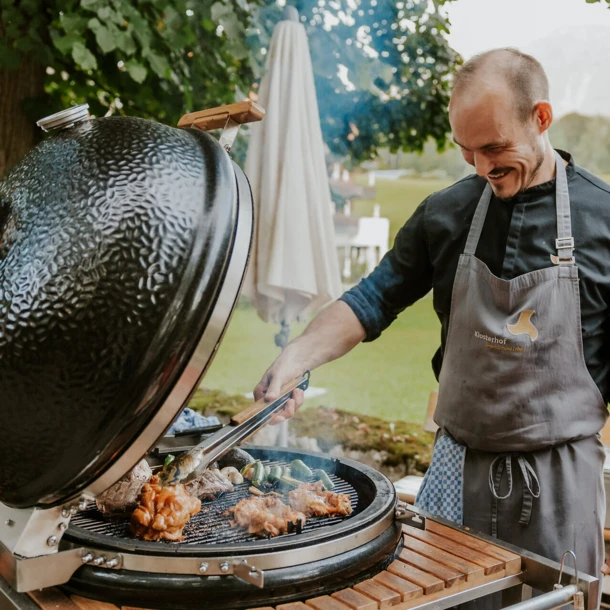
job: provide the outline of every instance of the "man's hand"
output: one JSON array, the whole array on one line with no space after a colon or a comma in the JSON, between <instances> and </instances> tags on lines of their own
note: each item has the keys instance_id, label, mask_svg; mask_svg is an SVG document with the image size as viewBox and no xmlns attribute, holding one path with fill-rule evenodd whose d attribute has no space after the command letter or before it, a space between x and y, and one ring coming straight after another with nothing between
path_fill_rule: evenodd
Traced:
<instances>
[{"instance_id":1,"label":"man's hand","mask_svg":"<svg viewBox=\"0 0 610 610\"><path fill-rule=\"evenodd\" d=\"M254 390L254 395L255 401L264 398L268 403L279 398L281 387L304 372L297 366L289 361L285 358L280 357L265 373L260 381ZM304 401L304 391L300 389L295 389L292 394L292 398L290 398L282 410L275 414L269 423L274 425L292 417Z\"/></svg>"},{"instance_id":2,"label":"man's hand","mask_svg":"<svg viewBox=\"0 0 610 610\"><path fill-rule=\"evenodd\" d=\"M350 307L342 301L336 301L316 316L301 335L289 344L274 363L266 372L254 390L254 398L259 401L262 397L269 402L279 398L282 386L309 370L313 370L319 366L336 359L347 353L366 337L364 328ZM293 416L304 400L304 392L299 389L293 391L292 398L287 402L286 406L271 419L270 423L277 424Z\"/></svg>"}]
</instances>

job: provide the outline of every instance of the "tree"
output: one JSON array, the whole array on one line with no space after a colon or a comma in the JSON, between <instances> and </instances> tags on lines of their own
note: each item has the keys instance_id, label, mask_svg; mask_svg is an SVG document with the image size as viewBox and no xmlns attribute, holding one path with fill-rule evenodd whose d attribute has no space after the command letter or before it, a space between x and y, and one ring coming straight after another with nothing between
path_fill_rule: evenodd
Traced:
<instances>
[{"instance_id":1,"label":"tree","mask_svg":"<svg viewBox=\"0 0 610 610\"><path fill-rule=\"evenodd\" d=\"M41 74L45 81L33 89L37 95L26 99L27 127L14 125L5 112L0 118L0 142L33 141L36 127L33 120L75 104L87 102L96 116L112 113L131 114L174 124L181 115L189 110L230 103L246 95L253 78L249 62L249 52L245 45L245 29L251 22L250 5L240 0L218 0L213 3L194 0L10 0L0 0L0 62L4 82L23 83L22 65L39 65L36 79ZM6 164L10 166L22 151L5 150ZM10 91L22 103L25 97L15 85L6 90L6 84L1 91Z\"/></svg>"},{"instance_id":2,"label":"tree","mask_svg":"<svg viewBox=\"0 0 610 610\"><path fill-rule=\"evenodd\" d=\"M307 29L314 68L316 89L325 141L333 154L356 165L375 156L377 149L421 151L427 139L433 137L440 148L444 148L446 135L450 130L447 113L452 75L461 59L449 46L445 35L449 32L449 22L443 6L448 0L317 0L296 0L295 4ZM267 48L274 25L281 18L274 2L256 9L261 30L248 40L256 58L260 58L255 47ZM261 76L260 60L254 71Z\"/></svg>"},{"instance_id":3,"label":"tree","mask_svg":"<svg viewBox=\"0 0 610 610\"><path fill-rule=\"evenodd\" d=\"M72 0L0 0L0 78L21 83L25 80L17 66L33 65L34 75L26 77L36 84L19 91L13 86L10 93L20 104L27 96L28 130L5 113L0 116L0 143L33 141L33 119L77 103L88 102L95 116L111 113L132 114L174 124L182 113L243 98L263 74L265 54L275 25L283 13L275 0ZM374 156L378 148L420 150L431 135L442 148L449 128L447 113L451 76L460 59L445 39L449 24L442 6L451 0L295 0L309 35L324 137L332 154L354 164ZM5 155L9 166L22 152L11 148Z\"/></svg>"}]
</instances>

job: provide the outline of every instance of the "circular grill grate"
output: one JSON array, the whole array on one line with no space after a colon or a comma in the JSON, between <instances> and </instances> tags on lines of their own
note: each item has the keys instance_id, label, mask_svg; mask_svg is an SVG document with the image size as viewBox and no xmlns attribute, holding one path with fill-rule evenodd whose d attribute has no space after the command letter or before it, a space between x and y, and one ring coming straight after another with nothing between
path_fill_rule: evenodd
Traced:
<instances>
[{"instance_id":1,"label":"circular grill grate","mask_svg":"<svg viewBox=\"0 0 610 610\"><path fill-rule=\"evenodd\" d=\"M248 533L244 528L230 526L231 517L225 513L242 499L250 495L248 489L252 483L247 481L242 484L234 486L234 490L223 494L215 500L202 502L201 511L190 519L183 531L185 539L180 544L206 544L255 542L262 537ZM88 508L72 518L69 529L83 529L99 535L122 538L133 538L129 528L129 519L111 522L107 521L97 509L95 503L90 503ZM358 494L352 485L334 474L328 474L335 485L334 493L349 494L353 511L349 517L309 517L302 529L302 534L341 522L358 513ZM262 460L264 464L286 466L287 462ZM281 535L282 539L300 534L294 533ZM288 494L284 493L283 501L288 504ZM176 545L171 542L165 542L169 545Z\"/></svg>"}]
</instances>

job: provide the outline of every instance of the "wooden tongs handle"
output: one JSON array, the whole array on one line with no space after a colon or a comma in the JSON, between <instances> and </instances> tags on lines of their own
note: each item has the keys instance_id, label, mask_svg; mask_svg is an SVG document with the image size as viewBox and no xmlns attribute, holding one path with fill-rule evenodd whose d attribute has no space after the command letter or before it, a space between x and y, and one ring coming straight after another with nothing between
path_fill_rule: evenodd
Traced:
<instances>
[{"instance_id":1,"label":"wooden tongs handle","mask_svg":"<svg viewBox=\"0 0 610 610\"><path fill-rule=\"evenodd\" d=\"M191 127L196 127L204 131L223 128L226 126L228 120L231 119L237 123L241 124L263 120L265 113L264 109L248 99L243 101L232 104L190 113L182 116L178 123L178 127L186 128Z\"/></svg>"},{"instance_id":2,"label":"wooden tongs handle","mask_svg":"<svg viewBox=\"0 0 610 610\"><path fill-rule=\"evenodd\" d=\"M306 390L309 383L309 372L306 372L305 374L285 384L280 391L280 397L271 403L262 398L231 418L231 424L236 425L242 424L252 418L258 413L273 404L278 403L278 410L282 405L282 400L284 404L292 397L292 392L296 389L301 389Z\"/></svg>"}]
</instances>

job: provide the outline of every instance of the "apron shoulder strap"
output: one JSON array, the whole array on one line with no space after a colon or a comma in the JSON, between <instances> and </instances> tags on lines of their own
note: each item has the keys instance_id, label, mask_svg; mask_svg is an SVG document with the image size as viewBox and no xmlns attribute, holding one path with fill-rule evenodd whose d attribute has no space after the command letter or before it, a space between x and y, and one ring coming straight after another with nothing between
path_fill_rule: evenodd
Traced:
<instances>
[{"instance_id":1,"label":"apron shoulder strap","mask_svg":"<svg viewBox=\"0 0 610 610\"><path fill-rule=\"evenodd\" d=\"M557 229L556 247L558 255L554 262L562 266L575 266L574 249L574 240L572 235L571 214L566 170L563 159L555 150L556 168L556 207ZM487 183L478 203L467 238L464 254L474 256L482 231L492 194L491 186Z\"/></svg>"},{"instance_id":2,"label":"apron shoulder strap","mask_svg":"<svg viewBox=\"0 0 610 610\"><path fill-rule=\"evenodd\" d=\"M482 194L477 206L469 232L464 252L467 255L475 255L476 250L483 227L491 198L492 192L491 186L487 183Z\"/></svg>"},{"instance_id":3,"label":"apron shoulder strap","mask_svg":"<svg viewBox=\"0 0 610 610\"><path fill-rule=\"evenodd\" d=\"M572 235L571 214L566 170L563 158L555 150L556 166L556 200L557 232L556 247L558 254L558 264L564 266L572 266L575 264L574 253L574 240Z\"/></svg>"}]
</instances>

